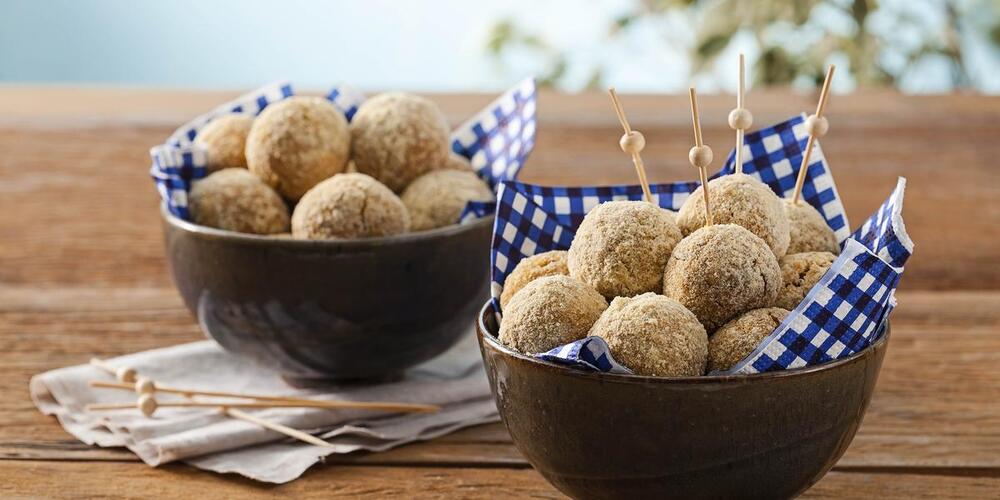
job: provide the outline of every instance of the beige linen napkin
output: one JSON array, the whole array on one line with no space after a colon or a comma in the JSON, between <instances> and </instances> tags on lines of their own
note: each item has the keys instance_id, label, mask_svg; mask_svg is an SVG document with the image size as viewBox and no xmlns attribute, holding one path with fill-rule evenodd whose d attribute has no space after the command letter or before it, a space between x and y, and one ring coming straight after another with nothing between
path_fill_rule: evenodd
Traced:
<instances>
[{"instance_id":1,"label":"beige linen napkin","mask_svg":"<svg viewBox=\"0 0 1000 500\"><path fill-rule=\"evenodd\" d=\"M114 366L127 365L162 384L177 387L354 401L386 401L442 405L442 411L429 414L388 414L364 410L272 409L253 411L256 416L316 434L332 443L333 447L312 446L244 421L231 419L214 409L161 408L149 419L134 410L84 412L85 405L93 403L134 402L137 396L129 391L89 388L88 381L96 379L112 380L112 376L87 364L53 370L33 377L29 385L32 398L42 413L55 415L64 428L81 441L105 447L125 446L151 466L178 460L209 471L235 473L260 481L282 483L293 480L326 455L362 450L381 451L409 442L431 439L468 426L499 420L477 349L474 333L468 335L448 352L407 372L401 380L373 385L348 384L314 389L295 389L282 380L278 372L227 353L212 341L203 341L128 355L108 360ZM175 400L176 396L160 394L159 401Z\"/></svg>"}]
</instances>

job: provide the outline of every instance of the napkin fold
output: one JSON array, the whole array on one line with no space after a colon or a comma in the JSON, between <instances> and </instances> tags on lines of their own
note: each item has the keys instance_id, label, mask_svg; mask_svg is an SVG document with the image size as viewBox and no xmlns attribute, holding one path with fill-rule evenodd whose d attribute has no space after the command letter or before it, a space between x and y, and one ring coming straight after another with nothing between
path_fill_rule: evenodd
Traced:
<instances>
[{"instance_id":1,"label":"napkin fold","mask_svg":"<svg viewBox=\"0 0 1000 500\"><path fill-rule=\"evenodd\" d=\"M149 419L133 409L87 412L84 406L94 403L132 403L137 396L130 391L88 387L91 380L113 380L112 375L88 364L57 369L32 377L29 386L32 399L43 414L55 415L66 431L85 443L105 447L126 447L151 467L178 460L208 471L237 474L260 481L278 483L291 481L328 455L364 450L378 452L411 442L432 439L465 427L499 421L473 333L469 333L455 347L438 357L410 370L399 380L375 384L348 383L308 389L293 388L282 379L280 373L228 353L212 341L202 341L132 354L107 360L113 366L129 365L163 386L348 401L385 401L441 405L441 411L434 413L394 414L364 410L331 410L304 408L246 409L259 417L318 435L334 445L330 447L308 445L247 422L230 418L217 409L161 408ZM158 401L178 400L179 396L160 393Z\"/></svg>"}]
</instances>

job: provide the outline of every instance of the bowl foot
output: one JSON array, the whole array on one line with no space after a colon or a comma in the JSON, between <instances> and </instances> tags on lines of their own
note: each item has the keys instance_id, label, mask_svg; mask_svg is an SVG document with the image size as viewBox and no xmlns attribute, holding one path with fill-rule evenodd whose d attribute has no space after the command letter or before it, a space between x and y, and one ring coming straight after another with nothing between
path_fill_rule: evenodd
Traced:
<instances>
[{"instance_id":1,"label":"bowl foot","mask_svg":"<svg viewBox=\"0 0 1000 500\"><path fill-rule=\"evenodd\" d=\"M308 389L338 387L356 387L383 384L403 380L405 372L394 372L396 373L381 374L372 377L362 378L320 377L303 377L288 375L282 375L282 379L291 386L300 389Z\"/></svg>"}]
</instances>

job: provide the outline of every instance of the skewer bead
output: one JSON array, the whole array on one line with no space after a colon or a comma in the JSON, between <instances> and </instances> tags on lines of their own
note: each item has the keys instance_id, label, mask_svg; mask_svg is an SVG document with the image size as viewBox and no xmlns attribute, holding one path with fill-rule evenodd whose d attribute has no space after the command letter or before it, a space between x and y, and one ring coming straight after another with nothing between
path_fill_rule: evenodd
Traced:
<instances>
[{"instance_id":1,"label":"skewer bead","mask_svg":"<svg viewBox=\"0 0 1000 500\"><path fill-rule=\"evenodd\" d=\"M804 123L806 132L810 135L819 138L823 137L828 132L829 126L827 119L813 114L808 117Z\"/></svg>"},{"instance_id":2,"label":"skewer bead","mask_svg":"<svg viewBox=\"0 0 1000 500\"><path fill-rule=\"evenodd\" d=\"M136 382L137 378L137 371L131 367L124 366L117 369L115 373L116 378L121 382L130 383Z\"/></svg>"},{"instance_id":3,"label":"skewer bead","mask_svg":"<svg viewBox=\"0 0 1000 500\"><path fill-rule=\"evenodd\" d=\"M645 146L645 138L640 132L633 130L621 136L620 143L621 149L626 153L632 155L637 154L643 150Z\"/></svg>"},{"instance_id":4,"label":"skewer bead","mask_svg":"<svg viewBox=\"0 0 1000 500\"><path fill-rule=\"evenodd\" d=\"M736 108L731 111L728 117L728 122L730 127L735 130L745 130L751 128L753 121L753 115L747 108Z\"/></svg>"},{"instance_id":5,"label":"skewer bead","mask_svg":"<svg viewBox=\"0 0 1000 500\"><path fill-rule=\"evenodd\" d=\"M149 417L153 415L157 409L158 405L154 397L150 394L142 394L137 401L137 407L144 416Z\"/></svg>"},{"instance_id":6,"label":"skewer bead","mask_svg":"<svg viewBox=\"0 0 1000 500\"><path fill-rule=\"evenodd\" d=\"M135 392L138 394L153 394L156 390L155 383L151 380L147 378L143 377L138 377L135 383Z\"/></svg>"},{"instance_id":7,"label":"skewer bead","mask_svg":"<svg viewBox=\"0 0 1000 500\"><path fill-rule=\"evenodd\" d=\"M693 166L700 169L708 166L712 161L713 157L713 153L710 147L706 145L696 146L691 148L689 152L689 160Z\"/></svg>"}]
</instances>

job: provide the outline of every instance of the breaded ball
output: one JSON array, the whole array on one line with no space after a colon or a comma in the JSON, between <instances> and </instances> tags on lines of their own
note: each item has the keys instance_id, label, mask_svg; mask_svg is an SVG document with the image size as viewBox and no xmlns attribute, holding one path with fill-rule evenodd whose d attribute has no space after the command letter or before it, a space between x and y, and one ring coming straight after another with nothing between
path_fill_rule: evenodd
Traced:
<instances>
[{"instance_id":1,"label":"breaded ball","mask_svg":"<svg viewBox=\"0 0 1000 500\"><path fill-rule=\"evenodd\" d=\"M704 375L708 350L708 339L706 331L694 314L675 300L653 293L647 293L634 297L616 297L590 330L590 335L602 337L608 344L614 359L639 375L669 377Z\"/></svg>"},{"instance_id":2,"label":"breaded ball","mask_svg":"<svg viewBox=\"0 0 1000 500\"><path fill-rule=\"evenodd\" d=\"M401 198L411 217L411 230L416 231L427 230L455 224L469 201L492 202L496 199L491 188L470 170L463 171L455 170L435 170L421 176L412 182L403 192Z\"/></svg>"},{"instance_id":3,"label":"breaded ball","mask_svg":"<svg viewBox=\"0 0 1000 500\"><path fill-rule=\"evenodd\" d=\"M764 240L776 258L781 258L787 251L790 239L789 223L780 199L767 185L754 178L744 174L730 174L711 180L708 184L714 224L738 224ZM678 213L677 222L685 237L705 225L705 206L701 185L684 202Z\"/></svg>"},{"instance_id":4,"label":"breaded ball","mask_svg":"<svg viewBox=\"0 0 1000 500\"><path fill-rule=\"evenodd\" d=\"M323 180L344 171L350 154L350 135L347 122L342 113L328 100L317 97L293 96L266 107L254 122L247 138L246 157L248 168L289 200L298 200L304 193Z\"/></svg>"},{"instance_id":5,"label":"breaded ball","mask_svg":"<svg viewBox=\"0 0 1000 500\"><path fill-rule=\"evenodd\" d=\"M218 171L194 183L189 195L188 205L192 221L198 224L226 230L264 235L287 232L289 227L288 207L276 192L257 177L245 169L231 168Z\"/></svg>"},{"instance_id":6,"label":"breaded ball","mask_svg":"<svg viewBox=\"0 0 1000 500\"><path fill-rule=\"evenodd\" d=\"M359 172L370 175L398 193L415 179L431 170L441 168L448 160L449 151L448 140L449 132L445 116L434 103L424 98L409 94L396 92L381 94L367 100L360 106L351 123L352 147L352 157Z\"/></svg>"},{"instance_id":7,"label":"breaded ball","mask_svg":"<svg viewBox=\"0 0 1000 500\"><path fill-rule=\"evenodd\" d=\"M303 196L293 212L291 224L293 237L308 239L343 239L386 236L404 233L408 230L410 222L408 213L401 200L388 188L369 176L357 173L346 173L337 175L318 184Z\"/></svg>"},{"instance_id":8,"label":"breaded ball","mask_svg":"<svg viewBox=\"0 0 1000 500\"><path fill-rule=\"evenodd\" d=\"M231 114L217 117L204 126L195 137L194 143L205 147L207 154L207 167L210 173L227 168L247 168L245 153L246 140L253 123L253 117L240 114Z\"/></svg>"},{"instance_id":9,"label":"breaded ball","mask_svg":"<svg viewBox=\"0 0 1000 500\"><path fill-rule=\"evenodd\" d=\"M663 294L676 300L693 312L710 333L731 319L748 310L770 306L774 303L781 286L781 274L778 262L763 240L744 228L734 224L717 224L697 230L682 240L676 247L668 262L664 273Z\"/></svg>"},{"instance_id":10,"label":"breaded ball","mask_svg":"<svg viewBox=\"0 0 1000 500\"><path fill-rule=\"evenodd\" d=\"M631 296L661 290L663 270L675 246L683 238L670 212L643 201L612 201L598 205L587 214L577 231L568 253L568 265L571 275L589 284L608 299L618 296Z\"/></svg>"},{"instance_id":11,"label":"breaded ball","mask_svg":"<svg viewBox=\"0 0 1000 500\"><path fill-rule=\"evenodd\" d=\"M469 159L455 153L449 153L448 158L442 168L446 169L464 171L473 171L473 168Z\"/></svg>"},{"instance_id":12,"label":"breaded ball","mask_svg":"<svg viewBox=\"0 0 1000 500\"><path fill-rule=\"evenodd\" d=\"M567 263L567 251L554 250L541 253L522 259L507 277L503 285L503 290L500 297L501 309L506 308L506 305L515 294L529 283L542 277L560 275L569 275Z\"/></svg>"},{"instance_id":13,"label":"breaded ball","mask_svg":"<svg viewBox=\"0 0 1000 500\"><path fill-rule=\"evenodd\" d=\"M790 312L780 308L772 307L751 310L723 325L710 338L708 344L708 372L728 370L752 353L763 340L774 331Z\"/></svg>"},{"instance_id":14,"label":"breaded ball","mask_svg":"<svg viewBox=\"0 0 1000 500\"><path fill-rule=\"evenodd\" d=\"M829 252L806 252L786 255L780 262L780 266L782 277L782 286L774 305L790 310L795 308L805 297L832 265L837 257Z\"/></svg>"},{"instance_id":15,"label":"breaded ball","mask_svg":"<svg viewBox=\"0 0 1000 500\"><path fill-rule=\"evenodd\" d=\"M790 199L781 199L789 222L790 230L790 243L786 254L793 254L807 252L828 252L838 255L841 251L834 232L826 222L821 214L808 202L802 201L795 203Z\"/></svg>"},{"instance_id":16,"label":"breaded ball","mask_svg":"<svg viewBox=\"0 0 1000 500\"><path fill-rule=\"evenodd\" d=\"M531 282L512 298L504 311L499 331L499 340L505 345L522 353L533 354L546 352L557 347L586 337L590 329L607 307L604 297L591 287L571 277L562 275L544 277Z\"/></svg>"}]
</instances>

